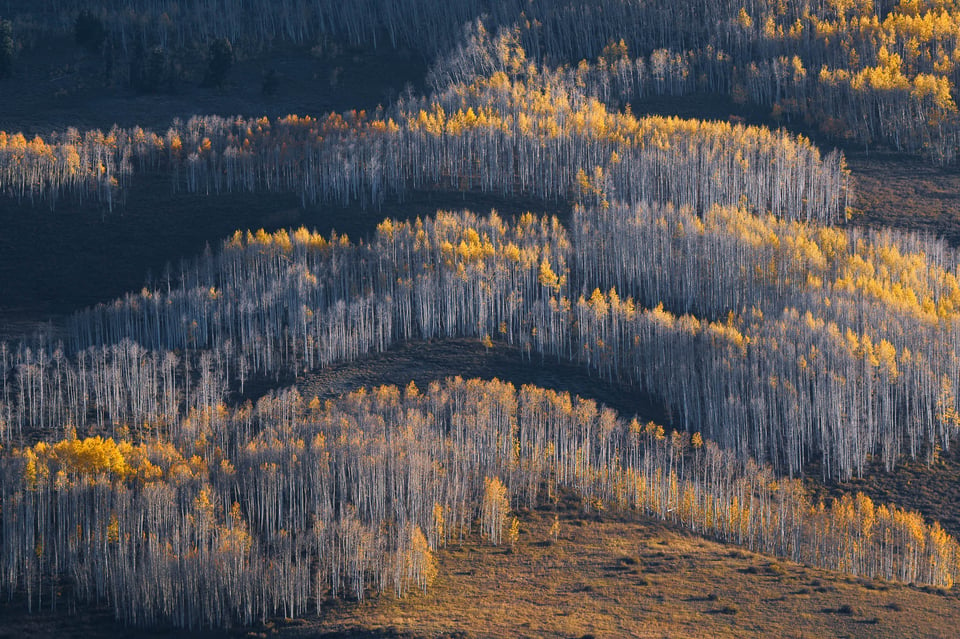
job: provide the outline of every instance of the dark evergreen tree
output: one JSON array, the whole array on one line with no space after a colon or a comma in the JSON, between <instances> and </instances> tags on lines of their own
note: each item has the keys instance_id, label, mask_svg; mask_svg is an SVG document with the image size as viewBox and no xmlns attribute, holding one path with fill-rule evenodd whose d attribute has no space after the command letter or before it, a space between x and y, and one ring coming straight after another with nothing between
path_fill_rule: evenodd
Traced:
<instances>
[{"instance_id":1,"label":"dark evergreen tree","mask_svg":"<svg viewBox=\"0 0 960 639\"><path fill-rule=\"evenodd\" d=\"M234 54L232 44L228 38L219 38L210 43L209 50L208 67L204 81L204 86L220 88L224 83L231 68L234 62Z\"/></svg>"},{"instance_id":2,"label":"dark evergreen tree","mask_svg":"<svg viewBox=\"0 0 960 639\"><path fill-rule=\"evenodd\" d=\"M262 95L269 97L275 95L279 86L280 79L275 69L271 68L263 75L261 90Z\"/></svg>"},{"instance_id":3,"label":"dark evergreen tree","mask_svg":"<svg viewBox=\"0 0 960 639\"><path fill-rule=\"evenodd\" d=\"M87 9L80 11L74 23L74 35L76 44L82 47L92 54L96 54L101 51L107 36L107 32L100 18Z\"/></svg>"},{"instance_id":4,"label":"dark evergreen tree","mask_svg":"<svg viewBox=\"0 0 960 639\"><path fill-rule=\"evenodd\" d=\"M12 74L15 51L15 45L13 37L13 32L11 23L7 20L0 20L0 78L4 78L8 77Z\"/></svg>"},{"instance_id":5,"label":"dark evergreen tree","mask_svg":"<svg viewBox=\"0 0 960 639\"><path fill-rule=\"evenodd\" d=\"M149 54L146 59L144 78L144 83L145 87L148 92L156 92L168 89L171 82L171 77L169 61L167 52L163 47L158 45L150 50Z\"/></svg>"}]
</instances>

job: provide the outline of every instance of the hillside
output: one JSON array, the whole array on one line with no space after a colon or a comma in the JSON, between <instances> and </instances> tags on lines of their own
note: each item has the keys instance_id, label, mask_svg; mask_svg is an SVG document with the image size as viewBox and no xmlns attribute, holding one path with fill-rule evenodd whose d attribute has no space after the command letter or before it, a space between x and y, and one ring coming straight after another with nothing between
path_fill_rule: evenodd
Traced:
<instances>
[{"instance_id":1,"label":"hillside","mask_svg":"<svg viewBox=\"0 0 960 639\"><path fill-rule=\"evenodd\" d=\"M322 615L293 620L274 617L268 623L224 633L225 637L421 638L432 637L553 637L562 638L635 636L736 637L943 637L951 635L960 615L960 606L953 592L920 589L884 582L851 578L711 542L647 520L625 521L616 517L581 518L574 503L561 501L560 538L551 540L552 505L524 514L519 544L515 553L475 542L451 547L439 556L442 576L427 593L411 595L399 601L389 597L363 604L339 603L325 607ZM107 611L74 615L26 614L12 603L3 607L5 636L117 638L143 636L143 632L114 625ZM149 636L214 636L218 634L153 631Z\"/></svg>"},{"instance_id":2,"label":"hillside","mask_svg":"<svg viewBox=\"0 0 960 639\"><path fill-rule=\"evenodd\" d=\"M930 1L743 3L508 0L475 2L181 1L34 4L10 0L0 11L0 294L0 636L565 637L646 636L949 636L957 626L960 536L960 222L954 204L960 190L960 4Z\"/></svg>"}]
</instances>

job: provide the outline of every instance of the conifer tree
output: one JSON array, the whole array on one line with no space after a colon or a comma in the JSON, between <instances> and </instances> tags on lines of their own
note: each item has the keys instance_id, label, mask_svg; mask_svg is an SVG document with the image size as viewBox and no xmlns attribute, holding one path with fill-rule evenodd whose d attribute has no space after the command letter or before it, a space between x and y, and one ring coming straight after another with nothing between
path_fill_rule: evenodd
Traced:
<instances>
[{"instance_id":1,"label":"conifer tree","mask_svg":"<svg viewBox=\"0 0 960 639\"><path fill-rule=\"evenodd\" d=\"M0 19L0 79L8 78L12 75L16 51L12 25L10 20Z\"/></svg>"}]
</instances>

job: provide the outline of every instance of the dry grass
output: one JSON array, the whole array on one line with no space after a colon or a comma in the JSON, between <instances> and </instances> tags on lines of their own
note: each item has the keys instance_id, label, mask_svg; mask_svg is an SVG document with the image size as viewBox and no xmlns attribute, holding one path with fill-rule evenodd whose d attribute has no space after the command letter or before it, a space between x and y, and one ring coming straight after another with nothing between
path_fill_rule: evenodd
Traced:
<instances>
[{"instance_id":1,"label":"dry grass","mask_svg":"<svg viewBox=\"0 0 960 639\"><path fill-rule=\"evenodd\" d=\"M412 380L423 390L432 381L455 375L465 378L500 379L517 385L532 384L589 398L618 410L624 416L639 414L642 419L669 425L669 412L652 397L622 385L605 381L574 364L539 357L525 358L519 349L501 342L494 342L493 348L484 348L477 339L453 339L428 342L418 341L397 345L385 353L370 355L354 362L337 364L286 383L295 383L303 396L327 399L352 391L359 387L389 384L404 386ZM960 449L943 452L933 464L928 465L925 460L904 460L890 474L879 464L873 465L863 477L844 482L822 481L819 466L810 463L806 469L807 486L814 498L827 500L845 493L863 492L879 503L893 503L922 513L928 521L938 521L953 535L960 536ZM247 388L247 396L255 398L265 391L267 385L255 385ZM277 384L271 379L269 386Z\"/></svg>"},{"instance_id":2,"label":"dry grass","mask_svg":"<svg viewBox=\"0 0 960 639\"><path fill-rule=\"evenodd\" d=\"M675 98L668 97L648 99L633 105L633 112L721 120L735 120L743 123L774 128L782 126L793 132L807 136L825 152L838 146L844 151L851 174L851 185L854 196L852 206L856 212L849 225L875 228L885 226L910 231L919 231L943 237L953 245L960 245L960 172L957 167L938 168L922 158L893 152L884 148L867 150L859 144L831 139L795 118L791 121L773 119L767 110L757 107L737 104L725 97L695 96Z\"/></svg>"},{"instance_id":3,"label":"dry grass","mask_svg":"<svg viewBox=\"0 0 960 639\"><path fill-rule=\"evenodd\" d=\"M939 521L945 530L956 537L960 537L960 452L955 448L947 452L943 452L929 465L925 459L915 460L905 460L898 464L892 472L887 472L880 463L873 464L862 477L843 482L832 480L825 483L820 480L821 472L815 464L807 468L807 487L816 498L827 499L846 493L863 492L878 503L895 503L903 507L918 511L929 521Z\"/></svg>"},{"instance_id":4,"label":"dry grass","mask_svg":"<svg viewBox=\"0 0 960 639\"><path fill-rule=\"evenodd\" d=\"M431 382L458 375L464 378L499 379L516 385L532 384L589 398L615 409L625 416L640 414L643 418L665 423L666 415L651 397L627 386L602 380L581 366L554 358L525 357L519 348L497 341L488 349L477 339L462 338L431 341L413 341L397 345L384 353L371 355L352 362L337 364L294 380L301 394L307 398L329 399L364 386L390 384L403 387L413 380L422 390ZM254 397L265 388L261 387L250 389Z\"/></svg>"},{"instance_id":5,"label":"dry grass","mask_svg":"<svg viewBox=\"0 0 960 639\"><path fill-rule=\"evenodd\" d=\"M470 542L440 553L442 576L429 592L399 601L384 598L381 602L337 605L324 620L309 620L291 635L300 636L365 629L416 636L513 637L677 637L943 637L953 635L960 619L960 603L954 594L944 595L903 586L861 580L803 566L704 540L656 523L609 518L599 521L581 519L571 513L561 519L560 541L549 544L550 513L526 513L517 553Z\"/></svg>"},{"instance_id":6,"label":"dry grass","mask_svg":"<svg viewBox=\"0 0 960 639\"><path fill-rule=\"evenodd\" d=\"M471 540L439 552L440 577L429 591L398 600L387 594L358 603L328 604L321 616L295 620L276 619L255 628L234 629L229 635L292 637L629 637L953 637L960 621L960 602L956 593L864 580L800 565L705 540L656 522L609 517L582 517L573 502L561 514L561 534L555 543L550 537L553 509L523 512L520 539L516 553ZM5 622L0 629L0 637L116 637L138 636L136 632L115 626L104 613L72 617L44 614L32 618L10 606L0 607ZM177 633L157 632L151 636L172 636Z\"/></svg>"},{"instance_id":7,"label":"dry grass","mask_svg":"<svg viewBox=\"0 0 960 639\"><path fill-rule=\"evenodd\" d=\"M179 262L197 257L207 245L215 248L237 229L277 228L304 226L329 234L332 229L357 241L371 235L383 217L410 219L434 215L438 209L457 210L468 208L485 213L494 207L506 217L530 210L539 214L569 215L569 205L526 198L507 199L499 196L419 191L406 194L403 203L391 198L380 210L364 210L357 206L322 205L301 209L299 196L288 194L226 194L208 197L172 193L168 175L136 175L125 208L106 215L94 208L71 206L64 201L51 213L44 204L17 206L13 200L0 196L0 318L0 338L15 336L12 323L22 322L27 333L32 319L60 322L65 314L142 289L149 275L155 286L160 284L166 263L171 265L174 286L178 285Z\"/></svg>"},{"instance_id":8,"label":"dry grass","mask_svg":"<svg viewBox=\"0 0 960 639\"><path fill-rule=\"evenodd\" d=\"M852 176L852 184L857 195L855 207L859 212L850 223L872 227L888 226L905 230L920 231L943 237L953 245L960 244L960 174L956 167L943 169L933 166L923 160L890 153L873 153L853 152L848 154L848 162Z\"/></svg>"},{"instance_id":9,"label":"dry grass","mask_svg":"<svg viewBox=\"0 0 960 639\"><path fill-rule=\"evenodd\" d=\"M419 55L405 49L395 50L385 46L373 51L338 45L329 46L312 52L310 47L278 43L265 51L240 53L221 90L201 87L206 65L206 50L196 49L169 52L171 64L179 69L176 80L156 94L138 94L126 85L126 69L118 60L111 78L105 78L103 60L80 49L70 36L53 37L38 47L24 49L18 56L11 79L0 82L0 129L44 135L50 130L68 127L109 129L113 124L166 129L174 117L185 119L195 114L211 114L279 117L292 113L317 115L332 111L371 109L391 103L409 83L415 92L422 93L427 64ZM263 92L263 77L272 69L277 80L275 89L269 96Z\"/></svg>"}]
</instances>

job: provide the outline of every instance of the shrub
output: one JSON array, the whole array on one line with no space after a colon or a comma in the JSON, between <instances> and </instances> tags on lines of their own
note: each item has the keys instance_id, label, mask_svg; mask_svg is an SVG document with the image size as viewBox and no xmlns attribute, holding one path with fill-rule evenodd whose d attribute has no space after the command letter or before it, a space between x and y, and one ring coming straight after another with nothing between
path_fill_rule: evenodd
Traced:
<instances>
[{"instance_id":1,"label":"shrub","mask_svg":"<svg viewBox=\"0 0 960 639\"><path fill-rule=\"evenodd\" d=\"M208 67L203 84L208 87L221 87L225 81L228 74L234 63L234 53L232 45L229 39L225 38L220 38L213 41L209 46Z\"/></svg>"}]
</instances>

